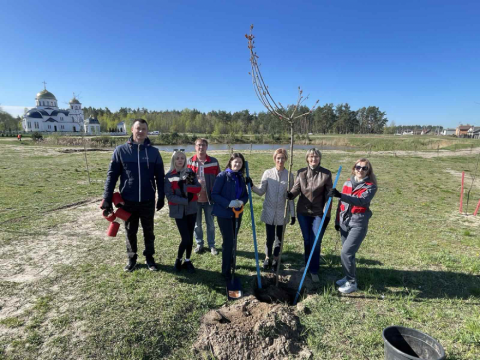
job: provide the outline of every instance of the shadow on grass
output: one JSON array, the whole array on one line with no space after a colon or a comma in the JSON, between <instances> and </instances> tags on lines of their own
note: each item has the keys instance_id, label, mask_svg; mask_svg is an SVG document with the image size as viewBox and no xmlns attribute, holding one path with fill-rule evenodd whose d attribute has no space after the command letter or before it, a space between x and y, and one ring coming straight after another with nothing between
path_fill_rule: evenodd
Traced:
<instances>
[{"instance_id":1,"label":"shadow on grass","mask_svg":"<svg viewBox=\"0 0 480 360\"><path fill-rule=\"evenodd\" d=\"M360 290L372 292L378 294L396 294L406 296L413 293L415 300L424 299L444 299L448 298L465 300L471 297L477 297L480 301L480 276L476 275L449 271L415 270L404 270L373 267L367 267L373 265L382 265L382 263L375 260L361 258L357 260L357 276ZM341 267L340 257L336 255L328 255L325 260L332 265L321 265L320 269L321 287L331 285L332 282L343 276Z\"/></svg>"},{"instance_id":2,"label":"shadow on grass","mask_svg":"<svg viewBox=\"0 0 480 360\"><path fill-rule=\"evenodd\" d=\"M189 273L184 269L177 273L173 270L173 266L165 265L156 263L159 271L174 274L179 282L189 284L195 285L202 284L208 286L212 290L219 294L226 296L226 282L222 276L221 271L214 271L197 268L193 274ZM240 278L240 280L246 282L250 281L250 276L241 275L237 274L236 276ZM136 269L145 269L148 267L143 264L138 264Z\"/></svg>"},{"instance_id":3,"label":"shadow on grass","mask_svg":"<svg viewBox=\"0 0 480 360\"><path fill-rule=\"evenodd\" d=\"M360 290L371 292L375 294L393 294L406 296L413 293L416 300L425 299L468 299L472 297L480 299L480 276L472 274L448 271L418 270L405 270L381 268L382 262L372 259L358 258L357 263L357 274ZM326 263L321 263L320 270L320 282L317 288L331 285L336 280L343 276L341 265L340 256L328 254L324 256ZM282 257L295 266L302 267L304 262L303 254L285 252ZM255 260L254 252L239 251L238 255ZM255 272L256 268L254 260L251 266L239 265L240 268ZM260 259L260 268L263 263ZM262 260L264 255L259 255Z\"/></svg>"}]
</instances>

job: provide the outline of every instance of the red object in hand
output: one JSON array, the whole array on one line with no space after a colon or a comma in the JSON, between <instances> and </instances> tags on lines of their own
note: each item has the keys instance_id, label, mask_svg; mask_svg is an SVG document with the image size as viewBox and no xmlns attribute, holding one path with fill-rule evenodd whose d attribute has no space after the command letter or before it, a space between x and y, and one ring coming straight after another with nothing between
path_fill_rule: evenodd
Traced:
<instances>
[{"instance_id":1,"label":"red object in hand","mask_svg":"<svg viewBox=\"0 0 480 360\"><path fill-rule=\"evenodd\" d=\"M121 208L119 208L115 213L116 217L122 220L127 221L131 215L132 214L128 212Z\"/></svg>"},{"instance_id":2,"label":"red object in hand","mask_svg":"<svg viewBox=\"0 0 480 360\"><path fill-rule=\"evenodd\" d=\"M120 226L121 225L117 222L113 221L114 222L111 222L109 226L107 231L107 235L111 237L116 237L118 230Z\"/></svg>"},{"instance_id":3,"label":"red object in hand","mask_svg":"<svg viewBox=\"0 0 480 360\"><path fill-rule=\"evenodd\" d=\"M121 196L119 192L115 192L113 195L112 200L112 202L117 208L121 206L118 205L123 205L125 204L124 201Z\"/></svg>"},{"instance_id":4,"label":"red object in hand","mask_svg":"<svg viewBox=\"0 0 480 360\"><path fill-rule=\"evenodd\" d=\"M116 217L115 213L111 212L113 213L108 213L108 211L106 210L103 211L103 216L107 221L112 222L116 219Z\"/></svg>"}]
</instances>

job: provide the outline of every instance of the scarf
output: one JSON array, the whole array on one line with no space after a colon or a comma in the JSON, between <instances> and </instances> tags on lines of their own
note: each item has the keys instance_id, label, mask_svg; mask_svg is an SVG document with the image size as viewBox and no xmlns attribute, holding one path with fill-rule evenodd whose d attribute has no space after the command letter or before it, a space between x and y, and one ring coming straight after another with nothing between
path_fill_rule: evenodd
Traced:
<instances>
[{"instance_id":1,"label":"scarf","mask_svg":"<svg viewBox=\"0 0 480 360\"><path fill-rule=\"evenodd\" d=\"M351 179L352 187L352 191L359 185L365 182L368 178L368 176L362 179L356 179L355 175L352 175L350 181Z\"/></svg>"}]
</instances>

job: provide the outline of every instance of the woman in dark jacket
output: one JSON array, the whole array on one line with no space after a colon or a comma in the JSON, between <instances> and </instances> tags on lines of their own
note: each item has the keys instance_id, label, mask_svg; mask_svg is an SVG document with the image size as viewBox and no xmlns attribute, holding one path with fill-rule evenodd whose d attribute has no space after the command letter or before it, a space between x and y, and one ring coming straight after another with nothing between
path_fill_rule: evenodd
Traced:
<instances>
[{"instance_id":1,"label":"woman in dark jacket","mask_svg":"<svg viewBox=\"0 0 480 360\"><path fill-rule=\"evenodd\" d=\"M212 197L214 204L212 214L217 217L217 221L223 238L222 253L222 274L226 280L231 280L231 264L236 221L232 208L239 209L248 202L248 195L244 177L245 159L241 153L233 153L228 162L226 169L217 175L212 191ZM239 219L239 227L241 223L242 213Z\"/></svg>"},{"instance_id":2,"label":"woman in dark jacket","mask_svg":"<svg viewBox=\"0 0 480 360\"><path fill-rule=\"evenodd\" d=\"M170 217L175 218L176 224L181 236L181 242L178 249L177 258L174 265L174 269L177 273L184 267L190 274L196 271L190 259L193 243L193 237L197 211L197 193L201 191L201 186L198 181L195 173L190 169L186 167L186 157L183 151L175 151L172 156L170 168L165 177L164 188L169 207L169 213ZM186 253L185 259L182 265L182 258L184 253Z\"/></svg>"},{"instance_id":3,"label":"woman in dark jacket","mask_svg":"<svg viewBox=\"0 0 480 360\"><path fill-rule=\"evenodd\" d=\"M317 148L312 148L306 152L306 160L308 167L298 170L296 180L294 185L290 192L286 192L289 200L293 200L296 196L300 195L297 205L297 217L302 233L304 240L304 257L305 265L307 264L324 212L328 211L319 238L321 239L330 220L330 209L324 209L328 199L327 194L331 189L333 185L331 172L320 166L321 160L321 153ZM319 240L314 250L310 264L309 269L313 282L319 282L318 274L320 261L321 240Z\"/></svg>"},{"instance_id":4,"label":"woman in dark jacket","mask_svg":"<svg viewBox=\"0 0 480 360\"><path fill-rule=\"evenodd\" d=\"M377 190L377 183L372 166L368 159L362 158L356 161L352 169L352 174L350 179L344 183L341 194L337 189L332 189L328 195L329 197L334 196L340 199L337 210L335 225L335 230L340 231L342 243L341 260L343 270L345 277L335 283L340 286L339 291L347 294L357 290L355 255L366 236L368 228L368 223L372 213L370 209L370 203L374 196Z\"/></svg>"}]
</instances>

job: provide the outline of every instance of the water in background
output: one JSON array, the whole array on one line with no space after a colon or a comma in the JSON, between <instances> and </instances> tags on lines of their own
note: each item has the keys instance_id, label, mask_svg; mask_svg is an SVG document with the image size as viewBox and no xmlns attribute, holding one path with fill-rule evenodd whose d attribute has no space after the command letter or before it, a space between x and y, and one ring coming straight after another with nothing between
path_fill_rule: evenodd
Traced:
<instances>
[{"instance_id":1,"label":"water in background","mask_svg":"<svg viewBox=\"0 0 480 360\"><path fill-rule=\"evenodd\" d=\"M231 146L234 151L264 150L265 151L271 150L272 152L279 148L283 148L289 150L291 144L232 144ZM314 145L294 145L294 150L307 150L315 147L321 150L341 150L346 151L351 150L355 150L355 147L341 146L326 146ZM171 152L175 149L182 149L186 152L195 152L195 145L154 145L161 151ZM229 146L226 144L208 144L208 151L225 150L229 150Z\"/></svg>"}]
</instances>

